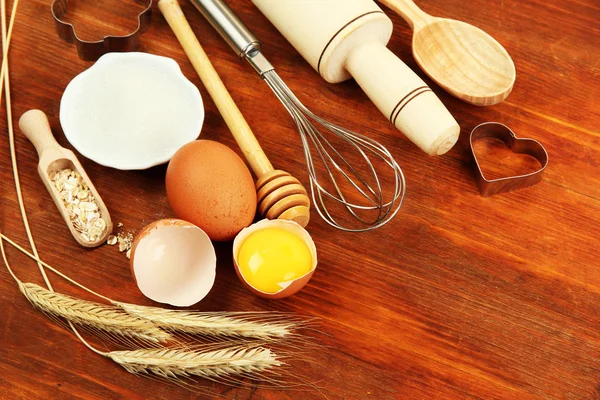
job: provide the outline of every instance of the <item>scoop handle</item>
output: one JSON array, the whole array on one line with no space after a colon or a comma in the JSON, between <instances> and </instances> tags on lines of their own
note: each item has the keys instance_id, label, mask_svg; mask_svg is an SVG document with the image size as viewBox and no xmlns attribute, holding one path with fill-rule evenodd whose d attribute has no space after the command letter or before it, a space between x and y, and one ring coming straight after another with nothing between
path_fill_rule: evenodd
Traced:
<instances>
[{"instance_id":1,"label":"scoop handle","mask_svg":"<svg viewBox=\"0 0 600 400\"><path fill-rule=\"evenodd\" d=\"M55 139L52 133L46 114L40 110L33 109L24 113L19 120L19 127L24 134L32 143L36 149L40 158L41 158L43 152L49 149L62 149L62 148Z\"/></svg>"},{"instance_id":2,"label":"scoop handle","mask_svg":"<svg viewBox=\"0 0 600 400\"><path fill-rule=\"evenodd\" d=\"M433 21L434 17L431 16L423 11L415 4L413 0L377 0L398 14L409 24L414 31L418 31Z\"/></svg>"},{"instance_id":3,"label":"scoop handle","mask_svg":"<svg viewBox=\"0 0 600 400\"><path fill-rule=\"evenodd\" d=\"M430 155L438 155L446 153L456 143L460 130L459 125L439 99L431 90L426 83L384 45L378 41L372 41L356 47L349 52L345 64L346 68L377 107L389 120L398 129L420 148Z\"/></svg>"}]
</instances>

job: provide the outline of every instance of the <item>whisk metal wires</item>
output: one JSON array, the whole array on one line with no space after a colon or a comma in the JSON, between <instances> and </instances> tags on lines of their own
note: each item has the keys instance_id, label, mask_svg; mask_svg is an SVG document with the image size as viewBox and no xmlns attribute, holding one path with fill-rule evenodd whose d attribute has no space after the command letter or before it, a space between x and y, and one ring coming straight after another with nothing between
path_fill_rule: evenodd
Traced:
<instances>
[{"instance_id":1,"label":"whisk metal wires","mask_svg":"<svg viewBox=\"0 0 600 400\"><path fill-rule=\"evenodd\" d=\"M290 114L296 124L301 137L310 180L311 191L314 207L324 220L332 226L345 231L357 232L371 230L382 226L391 220L398 212L403 202L405 191L405 179L400 167L386 148L376 141L333 124L315 115L303 105L278 75L273 67L261 52L261 45L258 40L222 0L191 0L192 3L240 57L244 58L267 83ZM332 209L342 205L358 222L358 226L350 226L332 215ZM393 174L393 190L387 190L381 177L379 165L389 168ZM335 139L347 145L343 156L331 142ZM320 161L326 172L320 177L315 161ZM331 139L325 138L324 131L334 135ZM322 126L323 132L316 125Z\"/></svg>"},{"instance_id":2,"label":"whisk metal wires","mask_svg":"<svg viewBox=\"0 0 600 400\"><path fill-rule=\"evenodd\" d=\"M405 180L401 169L388 150L376 141L333 124L317 116L303 105L273 69L261 75L288 111L296 124L303 144L305 159L309 174L311 191L314 207L322 218L331 225L342 230L355 232L375 229L385 224L397 214L403 202L405 191ZM344 141L364 159L365 173L357 171L310 120L314 121ZM394 189L391 196L385 196L382 185L370 155L379 158L394 172ZM326 204L328 199L343 205L353 217L360 221L363 227L353 228L345 226L331 214ZM336 178L336 173L344 178L365 200L362 204L347 200ZM313 158L311 144L325 169L336 192L332 194L319 179ZM365 216L365 211L370 212Z\"/></svg>"}]
</instances>

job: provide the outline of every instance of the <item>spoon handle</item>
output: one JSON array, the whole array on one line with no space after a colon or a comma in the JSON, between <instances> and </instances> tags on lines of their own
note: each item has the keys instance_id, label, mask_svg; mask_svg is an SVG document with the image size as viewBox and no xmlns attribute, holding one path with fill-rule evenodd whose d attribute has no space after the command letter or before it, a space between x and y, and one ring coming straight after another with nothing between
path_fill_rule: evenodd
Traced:
<instances>
[{"instance_id":1,"label":"spoon handle","mask_svg":"<svg viewBox=\"0 0 600 400\"><path fill-rule=\"evenodd\" d=\"M377 0L381 3L400 15L411 27L416 32L432 22L434 18L420 9L414 2L413 0Z\"/></svg>"}]
</instances>

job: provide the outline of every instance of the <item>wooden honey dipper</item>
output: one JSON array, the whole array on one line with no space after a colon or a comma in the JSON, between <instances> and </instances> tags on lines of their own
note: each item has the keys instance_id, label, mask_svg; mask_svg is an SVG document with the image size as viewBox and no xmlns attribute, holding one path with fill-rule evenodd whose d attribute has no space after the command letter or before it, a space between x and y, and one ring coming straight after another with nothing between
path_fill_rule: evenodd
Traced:
<instances>
[{"instance_id":1,"label":"wooden honey dipper","mask_svg":"<svg viewBox=\"0 0 600 400\"><path fill-rule=\"evenodd\" d=\"M177 1L178 0L160 0L158 6L183 48L226 123L257 179L256 185L257 191L258 210L261 215L269 219L283 219L292 220L304 227L308 224L310 216L310 201L306 190L298 180L285 171L275 170L265 154L249 126L227 90L191 28Z\"/></svg>"}]
</instances>

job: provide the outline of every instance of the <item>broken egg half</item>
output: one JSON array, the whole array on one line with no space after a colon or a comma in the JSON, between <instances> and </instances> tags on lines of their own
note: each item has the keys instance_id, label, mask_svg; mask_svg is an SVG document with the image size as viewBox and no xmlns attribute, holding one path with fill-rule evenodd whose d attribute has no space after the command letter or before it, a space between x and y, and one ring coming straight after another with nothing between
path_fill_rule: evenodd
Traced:
<instances>
[{"instance_id":1,"label":"broken egg half","mask_svg":"<svg viewBox=\"0 0 600 400\"><path fill-rule=\"evenodd\" d=\"M134 278L141 292L147 297L155 301L181 307L193 305L203 299L209 292L214 284L216 273L216 256L214 248L207 234L197 226L185 221L177 219L163 219L152 223L142 229L133 242L130 261L131 270Z\"/></svg>"},{"instance_id":2,"label":"broken egg half","mask_svg":"<svg viewBox=\"0 0 600 400\"><path fill-rule=\"evenodd\" d=\"M304 287L312 276L317 264L317 256L315 244L307 231L294 221L278 220L262 220L242 230L236 237L233 243L233 256L236 273L244 285L256 294L264 298L275 299L285 298L294 294Z\"/></svg>"}]
</instances>

